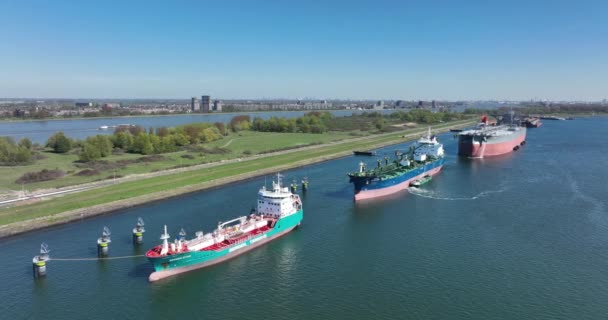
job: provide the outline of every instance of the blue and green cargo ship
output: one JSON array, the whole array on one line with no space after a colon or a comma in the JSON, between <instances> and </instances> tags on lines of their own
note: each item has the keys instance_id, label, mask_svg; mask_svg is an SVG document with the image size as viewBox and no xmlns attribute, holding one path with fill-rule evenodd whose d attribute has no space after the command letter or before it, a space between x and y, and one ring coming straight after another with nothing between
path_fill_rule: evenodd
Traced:
<instances>
[{"instance_id":1,"label":"blue and green cargo ship","mask_svg":"<svg viewBox=\"0 0 608 320\"><path fill-rule=\"evenodd\" d=\"M435 175L442 169L444 162L444 152L443 145L437 141L436 135L432 137L429 129L428 135L419 139L416 144L411 147L409 153L402 153L396 152L396 158L392 161L388 158L378 160L377 167L368 171L366 164L362 162L359 165L359 170L348 174L350 182L354 184L354 200L356 201L382 197L407 189L412 181Z\"/></svg>"}]
</instances>

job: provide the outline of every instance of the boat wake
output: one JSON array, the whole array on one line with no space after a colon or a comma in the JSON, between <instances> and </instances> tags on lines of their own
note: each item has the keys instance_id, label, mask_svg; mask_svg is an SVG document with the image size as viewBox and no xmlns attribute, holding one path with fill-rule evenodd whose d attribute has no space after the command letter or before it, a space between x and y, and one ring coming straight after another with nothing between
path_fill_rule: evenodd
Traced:
<instances>
[{"instance_id":1,"label":"boat wake","mask_svg":"<svg viewBox=\"0 0 608 320\"><path fill-rule=\"evenodd\" d=\"M504 192L507 188L503 188L496 190L490 190L481 192L473 196L469 197L450 197L441 195L434 191L430 190L421 189L413 187L408 187L408 192L414 195L422 197L427 198L438 200L455 201L466 201L475 200L489 195L495 193L499 193Z\"/></svg>"},{"instance_id":2,"label":"boat wake","mask_svg":"<svg viewBox=\"0 0 608 320\"><path fill-rule=\"evenodd\" d=\"M573 200L579 200L586 203L590 206L590 210L586 212L593 219L596 224L600 224L603 228L608 229L608 223L605 219L604 213L605 211L605 206L603 201L585 193L581 190L577 181L569 174L566 175L570 189L573 194Z\"/></svg>"}]
</instances>

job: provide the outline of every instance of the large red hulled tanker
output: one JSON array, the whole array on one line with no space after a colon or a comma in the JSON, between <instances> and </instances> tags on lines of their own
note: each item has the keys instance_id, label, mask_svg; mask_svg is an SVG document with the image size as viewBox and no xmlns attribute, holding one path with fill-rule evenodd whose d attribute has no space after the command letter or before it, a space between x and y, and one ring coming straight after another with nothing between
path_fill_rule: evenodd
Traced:
<instances>
[{"instance_id":1,"label":"large red hulled tanker","mask_svg":"<svg viewBox=\"0 0 608 320\"><path fill-rule=\"evenodd\" d=\"M487 117L483 116L481 122L476 129L463 131L458 134L459 141L458 148L458 155L467 156L471 158L481 158L491 156L496 156L518 150L521 146L525 144L526 132L526 128L512 125L501 125L493 126L487 125Z\"/></svg>"}]
</instances>

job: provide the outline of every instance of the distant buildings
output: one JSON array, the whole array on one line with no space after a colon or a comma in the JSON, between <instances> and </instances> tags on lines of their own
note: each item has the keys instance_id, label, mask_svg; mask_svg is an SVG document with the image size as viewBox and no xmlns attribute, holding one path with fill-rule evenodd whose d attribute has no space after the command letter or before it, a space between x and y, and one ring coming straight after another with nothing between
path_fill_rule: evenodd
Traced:
<instances>
[{"instance_id":1,"label":"distant buildings","mask_svg":"<svg viewBox=\"0 0 608 320\"><path fill-rule=\"evenodd\" d=\"M217 112L221 112L222 110L222 104L220 100L214 100L213 105L213 111Z\"/></svg>"},{"instance_id":2,"label":"distant buildings","mask_svg":"<svg viewBox=\"0 0 608 320\"><path fill-rule=\"evenodd\" d=\"M200 109L203 113L209 113L211 110L211 101L210 96L206 95L202 95L204 96L201 96Z\"/></svg>"},{"instance_id":3,"label":"distant buildings","mask_svg":"<svg viewBox=\"0 0 608 320\"><path fill-rule=\"evenodd\" d=\"M25 117L26 113L26 111L22 109L15 109L13 112L13 116L16 117Z\"/></svg>"},{"instance_id":4,"label":"distant buildings","mask_svg":"<svg viewBox=\"0 0 608 320\"><path fill-rule=\"evenodd\" d=\"M93 103L91 102L75 102L75 107L84 108L89 107L93 107Z\"/></svg>"},{"instance_id":5,"label":"distant buildings","mask_svg":"<svg viewBox=\"0 0 608 320\"><path fill-rule=\"evenodd\" d=\"M192 97L191 100L191 112L196 112L200 111L200 105L198 100L197 97Z\"/></svg>"},{"instance_id":6,"label":"distant buildings","mask_svg":"<svg viewBox=\"0 0 608 320\"><path fill-rule=\"evenodd\" d=\"M385 101L382 100L378 101L375 105L374 103L373 109L376 110L380 110L384 109L384 102Z\"/></svg>"},{"instance_id":7,"label":"distant buildings","mask_svg":"<svg viewBox=\"0 0 608 320\"><path fill-rule=\"evenodd\" d=\"M210 96L206 95L202 95L200 100L196 97L191 97L190 108L191 112L199 112L206 113L213 112L222 112L222 102L219 100L214 100L212 101Z\"/></svg>"},{"instance_id":8,"label":"distant buildings","mask_svg":"<svg viewBox=\"0 0 608 320\"><path fill-rule=\"evenodd\" d=\"M121 104L119 103L105 103L102 105L102 109L110 109L110 110L114 108L120 108L121 106Z\"/></svg>"},{"instance_id":9,"label":"distant buildings","mask_svg":"<svg viewBox=\"0 0 608 320\"><path fill-rule=\"evenodd\" d=\"M436 101L434 100L432 100L431 104L433 109L437 108L436 107Z\"/></svg>"}]
</instances>

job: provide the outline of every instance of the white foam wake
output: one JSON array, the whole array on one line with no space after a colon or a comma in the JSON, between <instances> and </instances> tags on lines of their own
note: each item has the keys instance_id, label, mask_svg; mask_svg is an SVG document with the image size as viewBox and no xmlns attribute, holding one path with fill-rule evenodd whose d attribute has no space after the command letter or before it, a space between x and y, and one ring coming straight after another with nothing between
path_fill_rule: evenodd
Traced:
<instances>
[{"instance_id":1,"label":"white foam wake","mask_svg":"<svg viewBox=\"0 0 608 320\"><path fill-rule=\"evenodd\" d=\"M473 196L467 197L451 197L442 195L434 191L430 190L417 188L413 187L409 187L408 192L414 195L422 197L427 198L438 200L457 201L466 201L475 200L486 196L490 194L504 192L507 188L502 188L498 190L489 190L481 192Z\"/></svg>"}]
</instances>

